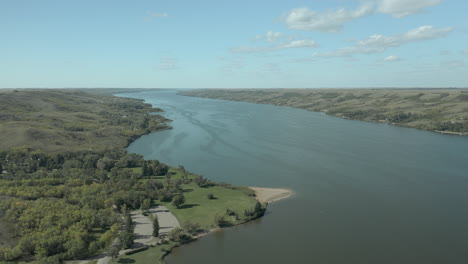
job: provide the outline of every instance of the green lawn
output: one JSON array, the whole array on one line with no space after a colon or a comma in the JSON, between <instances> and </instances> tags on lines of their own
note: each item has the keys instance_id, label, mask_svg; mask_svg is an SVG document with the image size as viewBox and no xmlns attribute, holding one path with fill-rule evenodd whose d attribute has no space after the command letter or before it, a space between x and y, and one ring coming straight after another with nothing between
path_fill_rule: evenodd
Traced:
<instances>
[{"instance_id":1,"label":"green lawn","mask_svg":"<svg viewBox=\"0 0 468 264\"><path fill-rule=\"evenodd\" d=\"M162 264L162 258L164 254L164 251L171 250L175 245L176 247L176 243L172 242L167 244L155 246L156 247L151 247L147 250L135 254L129 255L125 255L121 256L118 258L114 259L111 263L160 263Z\"/></svg>"},{"instance_id":2,"label":"green lawn","mask_svg":"<svg viewBox=\"0 0 468 264\"><path fill-rule=\"evenodd\" d=\"M233 189L220 186L215 186L204 188L200 188L194 183L183 185L184 195L186 199L185 204L178 209L170 203L163 203L177 218L182 226L185 222L199 223L201 228L211 228L216 226L214 220L216 215L225 215L227 208L238 213L239 221L233 221L234 224L243 222L244 218L244 211L254 208L256 201L254 197L248 195L248 191L241 187ZM208 194L214 194L215 199L208 199Z\"/></svg>"}]
</instances>

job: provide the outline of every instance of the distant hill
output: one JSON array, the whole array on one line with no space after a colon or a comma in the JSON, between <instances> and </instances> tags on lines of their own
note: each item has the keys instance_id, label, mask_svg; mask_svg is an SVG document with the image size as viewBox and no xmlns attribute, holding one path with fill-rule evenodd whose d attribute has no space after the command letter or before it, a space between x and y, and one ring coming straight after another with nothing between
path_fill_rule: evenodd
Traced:
<instances>
[{"instance_id":1,"label":"distant hill","mask_svg":"<svg viewBox=\"0 0 468 264\"><path fill-rule=\"evenodd\" d=\"M387 123L403 126L451 134L468 135L468 89L205 89L203 90L193 90L181 92L182 95L216 99L240 101L255 103L294 107L314 111L324 112L334 116L351 119Z\"/></svg>"},{"instance_id":2,"label":"distant hill","mask_svg":"<svg viewBox=\"0 0 468 264\"><path fill-rule=\"evenodd\" d=\"M50 152L89 150L97 151L111 147L123 148L134 139L146 133L169 128L165 123L167 119L161 116L149 113L163 110L152 108L149 104L145 104L140 100L114 97L109 94L119 91L126 92L128 90L115 90L92 89L84 91L69 89L54 90L50 89L22 89L16 90L0 90L0 133L3 139L0 143L0 149L6 150L19 146L26 146Z\"/></svg>"}]
</instances>

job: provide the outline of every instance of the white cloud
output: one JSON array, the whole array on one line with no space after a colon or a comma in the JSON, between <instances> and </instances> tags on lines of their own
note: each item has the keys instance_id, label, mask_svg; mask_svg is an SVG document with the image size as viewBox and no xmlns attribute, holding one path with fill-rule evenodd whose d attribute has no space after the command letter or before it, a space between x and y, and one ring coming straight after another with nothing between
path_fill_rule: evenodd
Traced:
<instances>
[{"instance_id":1,"label":"white cloud","mask_svg":"<svg viewBox=\"0 0 468 264\"><path fill-rule=\"evenodd\" d=\"M218 57L218 60L222 63L221 70L227 72L234 72L240 70L241 70L245 67L245 63L240 59L235 57L227 57L221 56L223 57Z\"/></svg>"},{"instance_id":2,"label":"white cloud","mask_svg":"<svg viewBox=\"0 0 468 264\"><path fill-rule=\"evenodd\" d=\"M282 21L285 22L290 29L310 31L333 32L340 32L344 24L356 19L369 15L377 13L383 13L392 15L394 17L399 18L418 13L429 7L434 6L442 2L442 0L368 0L363 2L356 10L348 10L344 8L333 10L328 10L323 12L319 12L306 8L296 8L289 11L282 17Z\"/></svg>"},{"instance_id":3,"label":"white cloud","mask_svg":"<svg viewBox=\"0 0 468 264\"><path fill-rule=\"evenodd\" d=\"M464 56L465 55L468 55L468 49L467 49L463 51Z\"/></svg>"},{"instance_id":4,"label":"white cloud","mask_svg":"<svg viewBox=\"0 0 468 264\"><path fill-rule=\"evenodd\" d=\"M278 64L274 63L266 63L268 64L264 64L263 67L264 71L267 72L277 74L282 72L281 69Z\"/></svg>"},{"instance_id":5,"label":"white cloud","mask_svg":"<svg viewBox=\"0 0 468 264\"><path fill-rule=\"evenodd\" d=\"M293 9L286 13L283 19L290 29L304 30L309 31L336 32L340 31L345 23L349 22L354 19L362 17L371 14L373 11L373 5L369 4L364 4L355 10L347 10L343 8L336 10L331 10L321 13L305 8L299 8Z\"/></svg>"},{"instance_id":6,"label":"white cloud","mask_svg":"<svg viewBox=\"0 0 468 264\"><path fill-rule=\"evenodd\" d=\"M164 18L169 17L169 14L165 12L161 13L158 13L149 11L148 10L147 15L145 18L146 21L150 21L154 19L160 18Z\"/></svg>"},{"instance_id":7,"label":"white cloud","mask_svg":"<svg viewBox=\"0 0 468 264\"><path fill-rule=\"evenodd\" d=\"M405 17L406 16L421 12L424 9L438 4L442 2L442 0L381 0L378 7L378 12L389 14L397 18Z\"/></svg>"},{"instance_id":8,"label":"white cloud","mask_svg":"<svg viewBox=\"0 0 468 264\"><path fill-rule=\"evenodd\" d=\"M293 40L287 42L281 43L276 45L259 47L243 47L233 48L232 47L231 52L238 53L248 53L267 52L281 50L285 49L302 48L315 48L319 46L315 41L311 40Z\"/></svg>"},{"instance_id":9,"label":"white cloud","mask_svg":"<svg viewBox=\"0 0 468 264\"><path fill-rule=\"evenodd\" d=\"M165 58L160 58L160 61L158 69L166 71L179 69L178 64L178 60L177 58L169 57L163 57Z\"/></svg>"},{"instance_id":10,"label":"white cloud","mask_svg":"<svg viewBox=\"0 0 468 264\"><path fill-rule=\"evenodd\" d=\"M259 35L255 37L255 39L260 40L265 40L269 42L273 42L278 40L284 37L284 34L281 32L277 32L269 31L264 35Z\"/></svg>"},{"instance_id":11,"label":"white cloud","mask_svg":"<svg viewBox=\"0 0 468 264\"><path fill-rule=\"evenodd\" d=\"M289 42L288 42L278 46L279 47L282 49L293 48L314 48L318 47L318 45L315 41L311 40L294 40Z\"/></svg>"},{"instance_id":12,"label":"white cloud","mask_svg":"<svg viewBox=\"0 0 468 264\"><path fill-rule=\"evenodd\" d=\"M385 56L384 61L394 62L392 61L397 61L401 60L401 58L397 56L393 55L391 55L386 57Z\"/></svg>"},{"instance_id":13,"label":"white cloud","mask_svg":"<svg viewBox=\"0 0 468 264\"><path fill-rule=\"evenodd\" d=\"M466 67L466 65L464 61L460 60L449 60L451 61L447 61L441 62L440 66L443 68L457 69Z\"/></svg>"},{"instance_id":14,"label":"white cloud","mask_svg":"<svg viewBox=\"0 0 468 264\"><path fill-rule=\"evenodd\" d=\"M162 13L148 12L148 15L152 17L167 17L169 16L166 12Z\"/></svg>"},{"instance_id":15,"label":"white cloud","mask_svg":"<svg viewBox=\"0 0 468 264\"><path fill-rule=\"evenodd\" d=\"M423 26L413 29L403 34L391 36L377 35L373 35L366 39L358 41L355 46L347 47L330 52L316 53L315 56L322 57L342 57L351 56L355 54L366 54L382 52L391 47L398 47L408 43L439 38L443 37L453 30L452 28L434 28L431 26Z\"/></svg>"}]
</instances>

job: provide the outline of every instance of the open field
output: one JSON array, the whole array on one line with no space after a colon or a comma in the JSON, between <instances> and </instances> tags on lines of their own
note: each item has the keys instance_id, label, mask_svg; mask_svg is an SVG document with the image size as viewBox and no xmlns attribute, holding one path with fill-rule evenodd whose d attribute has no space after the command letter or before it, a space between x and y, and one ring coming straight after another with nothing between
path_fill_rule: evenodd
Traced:
<instances>
[{"instance_id":1,"label":"open field","mask_svg":"<svg viewBox=\"0 0 468 264\"><path fill-rule=\"evenodd\" d=\"M200 90L183 91L182 95L216 99L240 101L263 104L269 104L299 108L314 111L324 112L331 115L344 118L366 121L388 123L402 126L453 134L468 135L468 89L206 89Z\"/></svg>"},{"instance_id":2,"label":"open field","mask_svg":"<svg viewBox=\"0 0 468 264\"><path fill-rule=\"evenodd\" d=\"M215 186L203 188L199 187L196 184L192 183L183 186L183 192L187 202L179 209L169 203L165 204L168 208L177 218L182 226L187 222L199 224L201 228L208 229L218 227L215 221L215 216L223 216L228 217L225 211L230 210L238 214L239 218L237 221L234 216L231 218L232 224L237 224L245 221L243 214L245 209L253 209L255 205L256 201L254 197L248 195L246 191L241 188L228 188L221 186ZM215 199L209 199L207 194L213 194Z\"/></svg>"}]
</instances>

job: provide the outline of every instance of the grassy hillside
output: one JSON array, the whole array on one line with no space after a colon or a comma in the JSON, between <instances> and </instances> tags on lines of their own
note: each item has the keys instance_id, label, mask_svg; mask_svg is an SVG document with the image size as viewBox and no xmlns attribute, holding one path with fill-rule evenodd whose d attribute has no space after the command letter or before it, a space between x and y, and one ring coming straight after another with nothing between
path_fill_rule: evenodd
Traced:
<instances>
[{"instance_id":1,"label":"grassy hillside","mask_svg":"<svg viewBox=\"0 0 468 264\"><path fill-rule=\"evenodd\" d=\"M389 123L396 125L446 133L468 135L468 89L228 89L207 89L181 92L182 95L218 99L240 101L255 103L294 107L314 111L318 111L339 117L367 121Z\"/></svg>"},{"instance_id":2,"label":"grassy hillside","mask_svg":"<svg viewBox=\"0 0 468 264\"><path fill-rule=\"evenodd\" d=\"M169 128L164 117L149 113L163 110L153 108L149 105L133 99L119 98L107 95L73 90L34 90L0 90L0 133L3 138L0 142L0 149L6 150L18 146L26 145L33 148L50 152L85 150L102 150L110 146L123 148L131 141L141 135L150 132ZM89 90L94 93L100 90Z\"/></svg>"}]
</instances>

